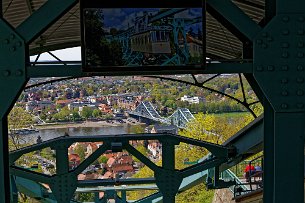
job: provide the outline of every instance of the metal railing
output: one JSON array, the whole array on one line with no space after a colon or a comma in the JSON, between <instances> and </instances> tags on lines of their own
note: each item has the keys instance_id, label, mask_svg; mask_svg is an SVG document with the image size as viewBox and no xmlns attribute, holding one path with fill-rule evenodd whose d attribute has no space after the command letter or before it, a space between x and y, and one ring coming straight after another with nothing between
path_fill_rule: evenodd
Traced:
<instances>
[{"instance_id":1,"label":"metal railing","mask_svg":"<svg viewBox=\"0 0 305 203\"><path fill-rule=\"evenodd\" d=\"M237 175L236 184L237 185L233 186L233 190L229 189L234 193L234 198L245 194L251 192L258 190L263 188L263 155L262 155L250 161L245 161L238 165L234 167L235 170ZM240 176L241 172L240 168L245 169L248 165L250 169L248 172L248 174L244 173L243 174L244 170L242 172L245 181L245 182L241 181ZM254 166L255 170L251 170L252 166Z\"/></svg>"}]
</instances>

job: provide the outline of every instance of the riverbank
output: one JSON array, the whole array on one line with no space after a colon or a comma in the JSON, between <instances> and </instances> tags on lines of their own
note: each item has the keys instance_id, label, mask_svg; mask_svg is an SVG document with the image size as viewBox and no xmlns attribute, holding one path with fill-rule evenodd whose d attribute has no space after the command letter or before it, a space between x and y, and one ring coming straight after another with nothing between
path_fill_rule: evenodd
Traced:
<instances>
[{"instance_id":1,"label":"riverbank","mask_svg":"<svg viewBox=\"0 0 305 203\"><path fill-rule=\"evenodd\" d=\"M112 122L100 121L83 121L81 122L69 122L53 123L37 125L35 127L38 129L51 129L70 128L84 128L89 127L87 128L102 127L112 127L128 125L142 125L143 123L136 122L132 122L124 121L126 123L120 123L115 121L111 123Z\"/></svg>"}]
</instances>

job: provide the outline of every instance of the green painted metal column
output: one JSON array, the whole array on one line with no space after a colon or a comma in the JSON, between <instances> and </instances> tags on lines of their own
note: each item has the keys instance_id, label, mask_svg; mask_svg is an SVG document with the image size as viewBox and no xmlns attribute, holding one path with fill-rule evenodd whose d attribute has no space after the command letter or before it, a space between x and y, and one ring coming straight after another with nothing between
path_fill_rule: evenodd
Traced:
<instances>
[{"instance_id":1,"label":"green painted metal column","mask_svg":"<svg viewBox=\"0 0 305 203\"><path fill-rule=\"evenodd\" d=\"M120 202L124 203L127 203L127 194L126 190L122 190L121 193L121 197L122 201Z\"/></svg>"},{"instance_id":2,"label":"green painted metal column","mask_svg":"<svg viewBox=\"0 0 305 203\"><path fill-rule=\"evenodd\" d=\"M170 203L175 203L175 195L177 194L172 192L170 187L172 187L171 183L172 179L170 176L172 175L171 172L173 172L175 169L175 146L173 142L167 141L169 142L163 142L162 145L162 165L163 169L167 170L167 172L163 172L163 173L167 173L163 178L168 180L165 180L167 183L167 181L170 183L164 187L169 187L165 194L163 189L162 191L161 191L163 195L163 202Z\"/></svg>"},{"instance_id":3,"label":"green painted metal column","mask_svg":"<svg viewBox=\"0 0 305 203\"><path fill-rule=\"evenodd\" d=\"M7 118L5 117L1 119L0 128L1 129L0 134L1 138L0 143L0 178L1 176L0 183L0 193L3 195L0 195L0 202L9 202L10 198L9 175L8 176L9 171L8 150L8 146L7 123Z\"/></svg>"},{"instance_id":4,"label":"green painted metal column","mask_svg":"<svg viewBox=\"0 0 305 203\"><path fill-rule=\"evenodd\" d=\"M274 134L275 132L274 153L274 198L273 203L279 203L290 202L292 201L296 203L304 203L304 127L305 117L304 113L275 113L275 127Z\"/></svg>"},{"instance_id":5,"label":"green painted metal column","mask_svg":"<svg viewBox=\"0 0 305 203\"><path fill-rule=\"evenodd\" d=\"M305 69L304 61L305 33L304 27L305 17L305 2L298 0L287 1L285 0L276 0L276 15L270 20L259 34L254 38L254 76L266 97L265 106L265 141L264 145L265 149L264 188L264 202L277 203L285 203L289 202L304 203L304 153L305 93L304 73Z\"/></svg>"},{"instance_id":6,"label":"green painted metal column","mask_svg":"<svg viewBox=\"0 0 305 203\"><path fill-rule=\"evenodd\" d=\"M29 61L28 50L28 45L33 41L51 25L79 1L75 0L49 0L15 29L2 18L2 1L0 0L0 8L1 12L0 23L0 88L1 95L0 100L0 160L0 202L3 203L10 202L10 190L9 167L8 136L7 116L10 110L13 106L24 87L28 79L26 76L27 72L25 64Z\"/></svg>"},{"instance_id":7,"label":"green painted metal column","mask_svg":"<svg viewBox=\"0 0 305 203\"><path fill-rule=\"evenodd\" d=\"M263 195L263 202L273 202L274 192L273 193L274 183L274 173L273 175L274 167L274 111L271 106L269 102L266 99L264 102L264 161L263 170L264 168L263 181L264 188Z\"/></svg>"},{"instance_id":8,"label":"green painted metal column","mask_svg":"<svg viewBox=\"0 0 305 203\"><path fill-rule=\"evenodd\" d=\"M10 110L17 99L25 84L27 80L25 74L25 48L24 41L15 31L4 19L0 19L0 87L1 96L0 99L0 117L1 121L0 126L0 195L0 202L10 202L10 189L9 166L8 136L8 129L7 116Z\"/></svg>"}]
</instances>

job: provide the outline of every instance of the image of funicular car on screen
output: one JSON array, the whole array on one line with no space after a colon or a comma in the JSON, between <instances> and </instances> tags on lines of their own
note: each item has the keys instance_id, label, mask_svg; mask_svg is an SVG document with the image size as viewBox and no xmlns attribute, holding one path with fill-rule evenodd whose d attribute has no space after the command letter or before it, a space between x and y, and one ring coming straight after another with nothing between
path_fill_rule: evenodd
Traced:
<instances>
[{"instance_id":1,"label":"image of funicular car on screen","mask_svg":"<svg viewBox=\"0 0 305 203\"><path fill-rule=\"evenodd\" d=\"M84 16L85 26L85 41L86 47L85 54L87 66L165 66L196 65L204 63L203 50L203 29L202 8L129 8L108 8L102 9L87 9Z\"/></svg>"}]
</instances>

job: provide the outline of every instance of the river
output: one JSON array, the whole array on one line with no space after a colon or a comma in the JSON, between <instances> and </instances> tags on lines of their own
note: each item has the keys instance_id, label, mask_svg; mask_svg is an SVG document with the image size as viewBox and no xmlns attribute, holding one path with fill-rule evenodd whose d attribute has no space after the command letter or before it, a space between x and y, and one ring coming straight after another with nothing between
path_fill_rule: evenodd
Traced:
<instances>
[{"instance_id":1,"label":"river","mask_svg":"<svg viewBox=\"0 0 305 203\"><path fill-rule=\"evenodd\" d=\"M56 138L62 136L64 136L66 132L67 133L71 136L79 136L100 135L111 135L122 134L126 134L130 133L131 127L131 125L123 124L125 125L117 126L113 126L93 127L74 127L64 128L44 129L40 129L39 132L26 135L21 135L23 140L28 143L32 143L36 142L37 136L41 136L42 140L44 141Z\"/></svg>"}]
</instances>

